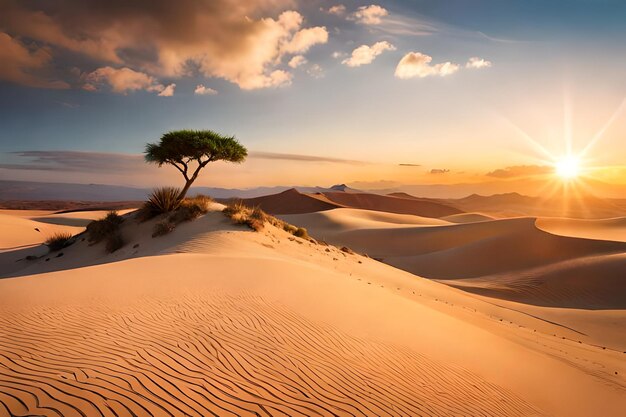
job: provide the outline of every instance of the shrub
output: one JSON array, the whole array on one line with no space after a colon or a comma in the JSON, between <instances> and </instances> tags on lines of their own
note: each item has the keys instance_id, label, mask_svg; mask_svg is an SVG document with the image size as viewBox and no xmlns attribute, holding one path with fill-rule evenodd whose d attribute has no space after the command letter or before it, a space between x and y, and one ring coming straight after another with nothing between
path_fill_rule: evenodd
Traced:
<instances>
[{"instance_id":1,"label":"shrub","mask_svg":"<svg viewBox=\"0 0 626 417\"><path fill-rule=\"evenodd\" d=\"M126 243L122 236L120 232L115 232L107 237L106 244L105 248L108 253L112 253L123 247Z\"/></svg>"},{"instance_id":2,"label":"shrub","mask_svg":"<svg viewBox=\"0 0 626 417\"><path fill-rule=\"evenodd\" d=\"M182 201L176 211L169 216L168 221L175 223L179 223L193 220L206 213L209 211L209 206L212 201L210 197L201 195L191 198L187 198Z\"/></svg>"},{"instance_id":3,"label":"shrub","mask_svg":"<svg viewBox=\"0 0 626 417\"><path fill-rule=\"evenodd\" d=\"M57 232L51 236L46 239L45 244L49 249L50 252L58 251L68 246L73 243L72 238L72 234L68 232Z\"/></svg>"},{"instance_id":4,"label":"shrub","mask_svg":"<svg viewBox=\"0 0 626 417\"><path fill-rule=\"evenodd\" d=\"M175 210L180 206L181 202L178 198L180 193L180 189L173 187L163 187L153 190L149 198L138 211L136 215L140 221L146 221L160 214L169 213Z\"/></svg>"},{"instance_id":5,"label":"shrub","mask_svg":"<svg viewBox=\"0 0 626 417\"><path fill-rule=\"evenodd\" d=\"M87 225L86 230L88 236L88 240L93 243L97 243L107 238L117 232L124 219L114 211L110 211L103 219L93 221Z\"/></svg>"},{"instance_id":6,"label":"shrub","mask_svg":"<svg viewBox=\"0 0 626 417\"><path fill-rule=\"evenodd\" d=\"M308 239L309 237L308 233L306 229L301 227L297 227L296 231L294 232L293 233L294 236L299 237L304 239Z\"/></svg>"},{"instance_id":7,"label":"shrub","mask_svg":"<svg viewBox=\"0 0 626 417\"><path fill-rule=\"evenodd\" d=\"M341 251L345 253L352 254L354 254L354 251L348 247L344 246L340 248Z\"/></svg>"},{"instance_id":8,"label":"shrub","mask_svg":"<svg viewBox=\"0 0 626 417\"><path fill-rule=\"evenodd\" d=\"M175 227L175 224L169 221L165 220L155 224L152 235L153 238L156 237L165 235L173 231Z\"/></svg>"}]
</instances>

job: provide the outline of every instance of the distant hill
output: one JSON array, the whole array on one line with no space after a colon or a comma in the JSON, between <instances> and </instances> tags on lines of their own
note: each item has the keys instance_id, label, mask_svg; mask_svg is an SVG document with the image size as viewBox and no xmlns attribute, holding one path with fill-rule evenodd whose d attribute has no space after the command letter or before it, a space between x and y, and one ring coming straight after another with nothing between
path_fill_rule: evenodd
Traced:
<instances>
[{"instance_id":1,"label":"distant hill","mask_svg":"<svg viewBox=\"0 0 626 417\"><path fill-rule=\"evenodd\" d=\"M401 214L411 214L426 217L436 218L461 213L462 211L456 208L436 202L358 192L357 190L320 192L310 194L302 193L295 189L291 189L277 194L248 199L242 199L243 204L253 207L258 206L268 213L275 214L300 214L328 210L343 207L355 208Z\"/></svg>"}]
</instances>

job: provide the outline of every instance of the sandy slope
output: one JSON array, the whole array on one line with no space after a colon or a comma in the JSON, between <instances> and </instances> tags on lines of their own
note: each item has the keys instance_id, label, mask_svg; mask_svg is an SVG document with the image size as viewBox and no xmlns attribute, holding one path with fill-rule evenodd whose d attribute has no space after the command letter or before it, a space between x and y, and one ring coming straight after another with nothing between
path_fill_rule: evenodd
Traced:
<instances>
[{"instance_id":1,"label":"sandy slope","mask_svg":"<svg viewBox=\"0 0 626 417\"><path fill-rule=\"evenodd\" d=\"M7 214L0 212L0 253L8 250L40 244L56 232L64 232L77 233L83 230L83 227L60 226L47 224L47 223L35 221L25 217L17 216L12 213Z\"/></svg>"},{"instance_id":2,"label":"sandy slope","mask_svg":"<svg viewBox=\"0 0 626 417\"><path fill-rule=\"evenodd\" d=\"M20 261L15 275L0 282L0 415L249 415L508 415L617 416L626 406L626 370L622 351L595 346L597 341L588 335L575 340L576 332L449 287L405 273L376 261L299 239L270 226L259 234L233 226L218 212L180 226L167 237L149 238L150 223L139 224L126 220L123 233L130 243L116 253L106 256L101 245L90 246L81 240L50 261Z\"/></svg>"},{"instance_id":3,"label":"sandy slope","mask_svg":"<svg viewBox=\"0 0 626 417\"><path fill-rule=\"evenodd\" d=\"M609 240L626 242L626 217L594 220L582 219L548 218L541 218L537 220L536 224L538 228L547 232L558 235L601 240Z\"/></svg>"}]
</instances>

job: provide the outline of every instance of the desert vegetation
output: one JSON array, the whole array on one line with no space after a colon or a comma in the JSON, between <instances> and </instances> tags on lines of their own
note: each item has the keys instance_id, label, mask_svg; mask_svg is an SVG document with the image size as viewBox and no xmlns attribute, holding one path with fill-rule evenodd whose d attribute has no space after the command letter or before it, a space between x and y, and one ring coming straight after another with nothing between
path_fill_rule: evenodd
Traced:
<instances>
[{"instance_id":1,"label":"desert vegetation","mask_svg":"<svg viewBox=\"0 0 626 417\"><path fill-rule=\"evenodd\" d=\"M183 176L185 180L184 186L177 195L177 200L182 201L193 183L198 177L201 170L211 162L220 161L239 163L243 162L247 156L247 149L232 136L225 136L210 130L180 130L165 133L158 143L147 143L145 150L145 160L150 163L156 163L159 167L165 164L175 167Z\"/></svg>"},{"instance_id":2,"label":"desert vegetation","mask_svg":"<svg viewBox=\"0 0 626 417\"><path fill-rule=\"evenodd\" d=\"M86 226L87 240L92 244L96 244L102 241L105 241L105 248L108 253L114 252L124 246L125 242L120 231L120 227L124 220L116 211L110 211L106 216L101 219L93 221Z\"/></svg>"},{"instance_id":3,"label":"desert vegetation","mask_svg":"<svg viewBox=\"0 0 626 417\"><path fill-rule=\"evenodd\" d=\"M74 238L72 234L68 232L57 232L51 236L46 239L45 244L48 248L50 252L55 252L60 250L68 246L73 242L72 238Z\"/></svg>"},{"instance_id":4,"label":"desert vegetation","mask_svg":"<svg viewBox=\"0 0 626 417\"><path fill-rule=\"evenodd\" d=\"M241 202L235 202L229 205L222 211L226 216L233 220L234 223L239 224L246 225L257 232L262 230L266 222L295 236L303 239L310 240L307 230L304 228L295 226L268 214L258 207L251 208L246 206Z\"/></svg>"}]
</instances>

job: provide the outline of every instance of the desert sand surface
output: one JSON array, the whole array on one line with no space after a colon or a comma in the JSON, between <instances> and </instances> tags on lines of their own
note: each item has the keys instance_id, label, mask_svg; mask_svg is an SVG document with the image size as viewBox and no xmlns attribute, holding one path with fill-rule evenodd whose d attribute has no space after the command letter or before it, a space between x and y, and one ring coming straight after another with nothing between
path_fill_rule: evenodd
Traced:
<instances>
[{"instance_id":1,"label":"desert sand surface","mask_svg":"<svg viewBox=\"0 0 626 417\"><path fill-rule=\"evenodd\" d=\"M0 415L159 415L378 415L617 416L626 406L626 368L622 354L626 345L604 346L592 335L581 336L576 330L451 287L404 272L374 260L295 237L268 224L259 234L233 224L216 210L193 222L182 224L166 237L150 238L152 222L136 223L128 214L122 230L129 243L114 254L106 254L101 244L90 246L80 239L59 257L17 261L31 248L9 252L15 259L1 261L0 300ZM383 214L369 222L393 223L399 218ZM354 219L364 215L358 211L339 216ZM624 321L623 313L617 311L615 319Z\"/></svg>"},{"instance_id":2,"label":"desert sand surface","mask_svg":"<svg viewBox=\"0 0 626 417\"><path fill-rule=\"evenodd\" d=\"M536 220L536 225L539 229L557 235L584 238L588 239L605 240L626 242L626 217L616 217L618 218L600 219L578 219L556 218L541 218Z\"/></svg>"}]
</instances>

